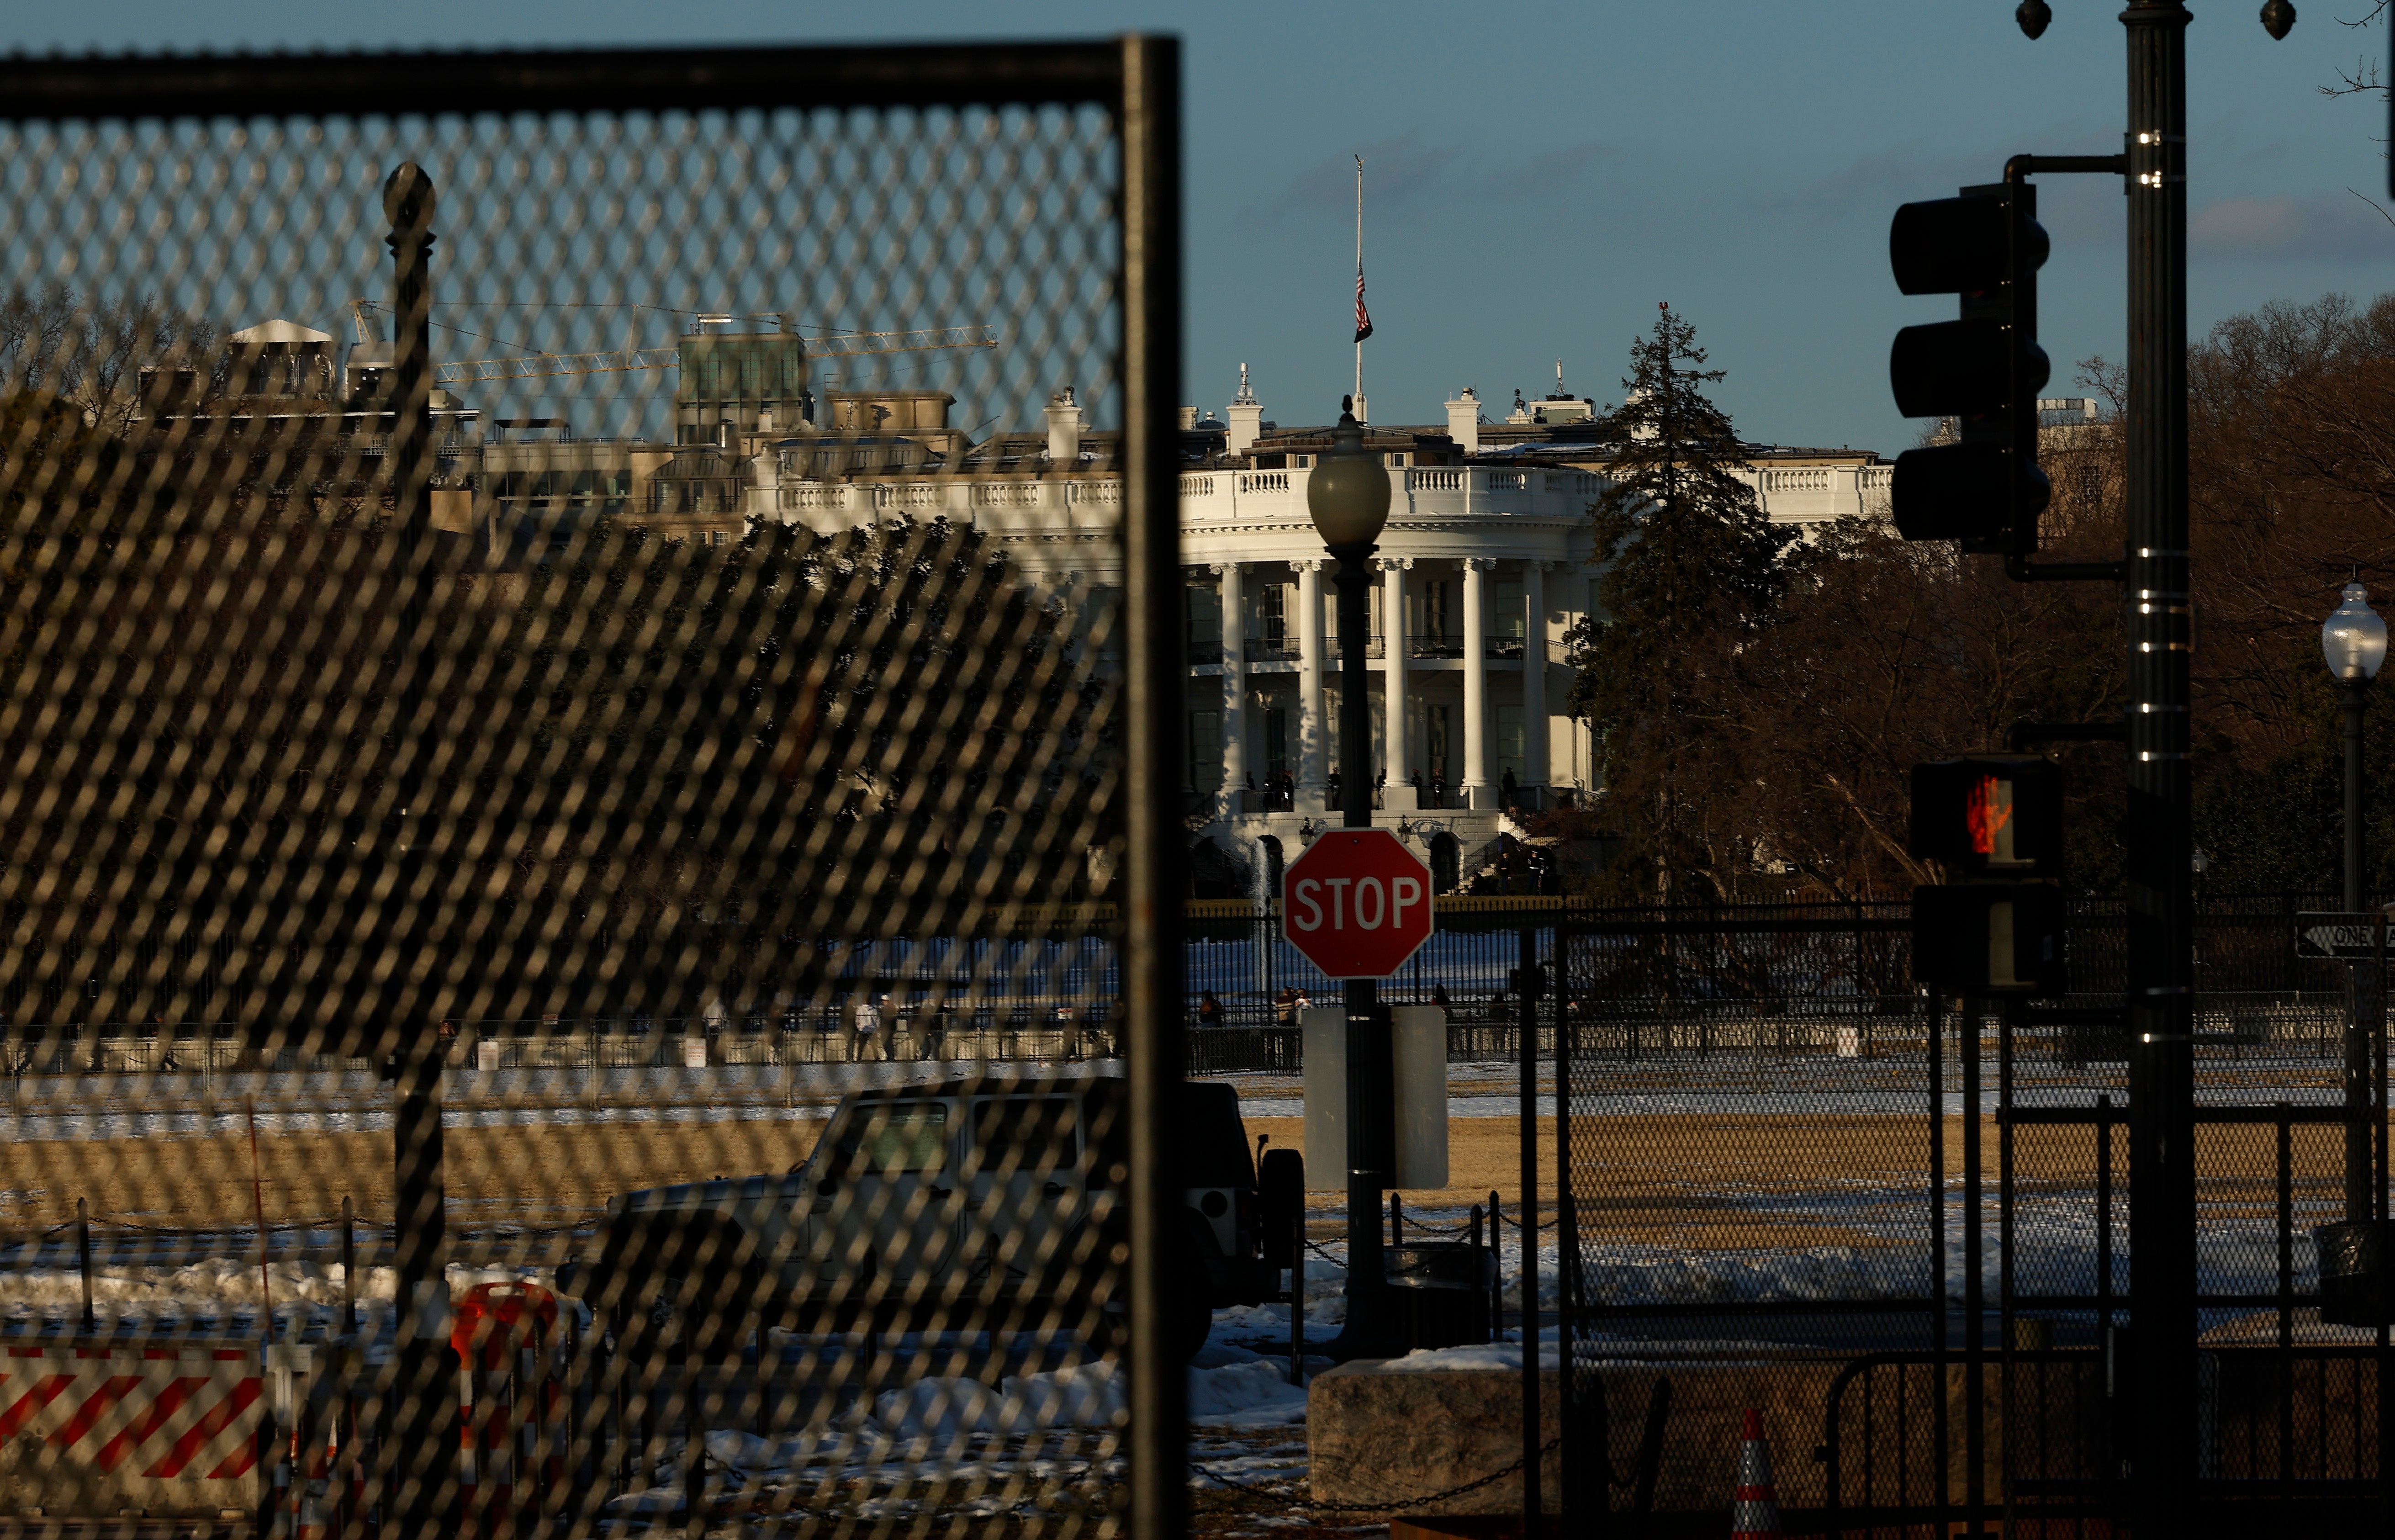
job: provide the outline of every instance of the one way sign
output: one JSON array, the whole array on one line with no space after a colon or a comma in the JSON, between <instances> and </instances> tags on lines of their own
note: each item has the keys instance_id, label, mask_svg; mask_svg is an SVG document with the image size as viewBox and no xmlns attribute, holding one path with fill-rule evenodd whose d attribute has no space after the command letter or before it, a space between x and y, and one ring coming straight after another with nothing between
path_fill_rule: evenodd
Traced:
<instances>
[{"instance_id":1,"label":"one way sign","mask_svg":"<svg viewBox=\"0 0 2395 1540\"><path fill-rule=\"evenodd\" d=\"M2298 913L2296 917L2296 955L2303 957L2367 961L2376 957L2378 916L2371 913Z\"/></svg>"}]
</instances>

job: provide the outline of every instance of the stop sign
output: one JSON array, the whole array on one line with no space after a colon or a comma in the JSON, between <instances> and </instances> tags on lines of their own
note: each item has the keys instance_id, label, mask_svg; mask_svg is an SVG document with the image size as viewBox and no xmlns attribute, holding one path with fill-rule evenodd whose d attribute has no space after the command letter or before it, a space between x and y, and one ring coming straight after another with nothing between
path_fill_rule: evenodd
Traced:
<instances>
[{"instance_id":1,"label":"stop sign","mask_svg":"<svg viewBox=\"0 0 2395 1540\"><path fill-rule=\"evenodd\" d=\"M1371 828L1340 828L1323 832L1284 873L1282 900L1285 938L1328 976L1336 978L1384 978L1393 975L1429 939L1434 930L1431 877L1428 868L1388 830Z\"/></svg>"}]
</instances>

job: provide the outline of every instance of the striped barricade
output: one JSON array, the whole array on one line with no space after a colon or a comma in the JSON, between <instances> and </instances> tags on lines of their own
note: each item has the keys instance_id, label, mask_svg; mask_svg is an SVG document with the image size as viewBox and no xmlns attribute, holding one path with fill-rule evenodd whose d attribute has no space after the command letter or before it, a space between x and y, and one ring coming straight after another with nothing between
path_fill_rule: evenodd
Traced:
<instances>
[{"instance_id":1,"label":"striped barricade","mask_svg":"<svg viewBox=\"0 0 2395 1540\"><path fill-rule=\"evenodd\" d=\"M268 1414L258 1344L219 1341L82 1341L68 1343L25 1343L0 1348L0 1516L103 1518L127 1515L213 1519L258 1514L262 1497L260 1455Z\"/></svg>"}]
</instances>

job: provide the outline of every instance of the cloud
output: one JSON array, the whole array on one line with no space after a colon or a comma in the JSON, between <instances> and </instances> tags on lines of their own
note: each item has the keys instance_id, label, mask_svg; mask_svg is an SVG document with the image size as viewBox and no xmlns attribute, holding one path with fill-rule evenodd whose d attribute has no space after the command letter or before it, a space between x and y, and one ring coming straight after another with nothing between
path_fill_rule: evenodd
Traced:
<instances>
[{"instance_id":1,"label":"cloud","mask_svg":"<svg viewBox=\"0 0 2395 1540\"><path fill-rule=\"evenodd\" d=\"M2216 259L2276 260L2329 258L2384 257L2395 253L2395 228L2372 206L2351 193L2340 193L2223 200L2194 211L2190 217L2189 236L2191 256Z\"/></svg>"}]
</instances>

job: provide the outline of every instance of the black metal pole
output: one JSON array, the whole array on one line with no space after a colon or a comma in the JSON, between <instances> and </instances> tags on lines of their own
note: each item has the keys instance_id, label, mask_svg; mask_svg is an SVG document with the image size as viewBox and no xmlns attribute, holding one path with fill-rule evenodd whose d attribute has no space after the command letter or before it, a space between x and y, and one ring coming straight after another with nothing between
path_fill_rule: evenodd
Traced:
<instances>
[{"instance_id":1,"label":"black metal pole","mask_svg":"<svg viewBox=\"0 0 2395 1540\"><path fill-rule=\"evenodd\" d=\"M1132 35L1122 40L1125 466L1125 688L1128 706L1126 853L1119 892L1124 923L1125 1069L1130 1117L1129 1410L1130 1504L1122 1527L1132 1534L1179 1535L1186 1527L1186 1374L1174 1350L1177 1225L1184 1202L1176 1139L1181 1082L1185 1073L1183 919L1184 848L1178 799L1186 667L1178 632L1166 619L1178 611L1181 575L1176 406L1181 399L1183 296L1181 55L1175 38Z\"/></svg>"},{"instance_id":2,"label":"black metal pole","mask_svg":"<svg viewBox=\"0 0 2395 1540\"><path fill-rule=\"evenodd\" d=\"M94 1293L90 1225L87 1198L78 1198L76 1215L78 1258L82 1300L81 1331L86 1336L96 1334L96 1309Z\"/></svg>"},{"instance_id":3,"label":"black metal pole","mask_svg":"<svg viewBox=\"0 0 2395 1540\"><path fill-rule=\"evenodd\" d=\"M2135 1334L2132 1526L2140 1536L2188 1533L2197 1461L2196 1227L2192 1106L2192 846L2189 771L2190 617L2187 517L2185 30L2190 17L2180 0L2136 0L2122 14L2128 51L2128 394L2126 459L2128 727L2126 763L2127 1002L2130 1023L2131 1302Z\"/></svg>"},{"instance_id":4,"label":"black metal pole","mask_svg":"<svg viewBox=\"0 0 2395 1540\"><path fill-rule=\"evenodd\" d=\"M2371 1048L2365 1000L2376 981L2362 976L2374 964L2357 962L2349 968L2349 987L2341 1077L2346 1112L2344 1148L2345 1220L2359 1222L2372 1217ZM2345 750L2344 789L2343 908L2348 915L2361 912L2363 906L2364 823L2363 735L2369 681L2366 677L2345 679L2341 685Z\"/></svg>"},{"instance_id":5,"label":"black metal pole","mask_svg":"<svg viewBox=\"0 0 2395 1540\"><path fill-rule=\"evenodd\" d=\"M382 1022L399 1078L393 1130L398 1322L392 1361L390 1436L385 1442L383 1507L401 1533L431 1533L448 1530L457 1492L455 1477L457 1405L453 1355L449 1348L441 1089L443 1045L429 1025L391 1011ZM411 161L394 170L383 190L393 270L395 420L390 460L394 497L394 575L399 587L393 649L395 728L403 774L418 744L422 671L417 659L426 623L422 565L430 543L430 363L429 273L436 192L429 176Z\"/></svg>"},{"instance_id":6,"label":"black metal pole","mask_svg":"<svg viewBox=\"0 0 2395 1540\"><path fill-rule=\"evenodd\" d=\"M1975 1535L1984 1533L1986 1517L1984 1368L1985 1364L1983 1193L1981 1135L1981 1002L1966 995L1960 1002L1959 1063L1963 1124L1963 1321L1965 1361L1964 1389L1965 1533Z\"/></svg>"},{"instance_id":7,"label":"black metal pole","mask_svg":"<svg viewBox=\"0 0 2395 1540\"><path fill-rule=\"evenodd\" d=\"M1537 1536L1542 1503L1541 1401L1536 1185L1538 1180L1537 1097L1537 1038L1540 995L1535 927L1525 923L1519 934L1518 962L1519 1075L1520 1270L1523 1365L1522 1388L1522 1423L1524 1535Z\"/></svg>"},{"instance_id":8,"label":"black metal pole","mask_svg":"<svg viewBox=\"0 0 2395 1540\"><path fill-rule=\"evenodd\" d=\"M1373 979L1349 979L1342 986L1345 1020L1347 1140L1349 1155L1347 1320L1330 1351L1341 1360L1386 1356L1398 1348L1386 1288L1379 1201L1394 1179L1394 1047ZM1372 780L1367 769L1370 757L1370 722L1367 689L1370 545L1332 547L1340 660L1341 697L1339 716L1340 798L1343 827L1368 828L1372 825Z\"/></svg>"}]
</instances>

